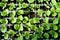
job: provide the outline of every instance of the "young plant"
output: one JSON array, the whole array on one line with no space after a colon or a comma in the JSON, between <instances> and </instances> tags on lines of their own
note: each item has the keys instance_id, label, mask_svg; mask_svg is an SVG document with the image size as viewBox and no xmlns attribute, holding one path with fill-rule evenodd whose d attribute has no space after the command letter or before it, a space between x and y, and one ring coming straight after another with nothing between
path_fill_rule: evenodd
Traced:
<instances>
[{"instance_id":1,"label":"young plant","mask_svg":"<svg viewBox=\"0 0 60 40\"><path fill-rule=\"evenodd\" d=\"M19 33L18 36L17 40L23 40L23 35Z\"/></svg>"},{"instance_id":2,"label":"young plant","mask_svg":"<svg viewBox=\"0 0 60 40\"><path fill-rule=\"evenodd\" d=\"M1 12L1 16L7 16L9 14L9 10L7 9L5 9L5 10Z\"/></svg>"},{"instance_id":3,"label":"young plant","mask_svg":"<svg viewBox=\"0 0 60 40\"><path fill-rule=\"evenodd\" d=\"M0 2L0 7L4 7L5 8L6 7L6 3Z\"/></svg>"},{"instance_id":4,"label":"young plant","mask_svg":"<svg viewBox=\"0 0 60 40\"><path fill-rule=\"evenodd\" d=\"M23 24L21 22L20 26L19 31L23 31Z\"/></svg>"},{"instance_id":5,"label":"young plant","mask_svg":"<svg viewBox=\"0 0 60 40\"><path fill-rule=\"evenodd\" d=\"M19 30L20 27L19 24L15 24L14 27L15 30Z\"/></svg>"},{"instance_id":6,"label":"young plant","mask_svg":"<svg viewBox=\"0 0 60 40\"><path fill-rule=\"evenodd\" d=\"M28 4L27 6L27 3L23 3L21 6L23 7L21 8L27 8Z\"/></svg>"},{"instance_id":7,"label":"young plant","mask_svg":"<svg viewBox=\"0 0 60 40\"><path fill-rule=\"evenodd\" d=\"M8 0L2 0L2 2L8 2Z\"/></svg>"},{"instance_id":8,"label":"young plant","mask_svg":"<svg viewBox=\"0 0 60 40\"><path fill-rule=\"evenodd\" d=\"M17 17L17 23L21 23L22 20L23 22L23 16L21 15Z\"/></svg>"},{"instance_id":9,"label":"young plant","mask_svg":"<svg viewBox=\"0 0 60 40\"><path fill-rule=\"evenodd\" d=\"M10 36L14 36L15 32L16 31L10 30L9 29L8 33Z\"/></svg>"},{"instance_id":10,"label":"young plant","mask_svg":"<svg viewBox=\"0 0 60 40\"><path fill-rule=\"evenodd\" d=\"M53 20L53 24L58 24L58 18L56 18Z\"/></svg>"},{"instance_id":11,"label":"young plant","mask_svg":"<svg viewBox=\"0 0 60 40\"><path fill-rule=\"evenodd\" d=\"M7 28L6 25L3 24L1 27L1 32L3 33L7 32Z\"/></svg>"},{"instance_id":12,"label":"young plant","mask_svg":"<svg viewBox=\"0 0 60 40\"><path fill-rule=\"evenodd\" d=\"M26 17L25 15L24 20L28 21L29 20L27 16Z\"/></svg>"},{"instance_id":13,"label":"young plant","mask_svg":"<svg viewBox=\"0 0 60 40\"><path fill-rule=\"evenodd\" d=\"M8 36L10 36L6 33L5 32L2 36L5 38L3 39L8 39Z\"/></svg>"},{"instance_id":14,"label":"young plant","mask_svg":"<svg viewBox=\"0 0 60 40\"><path fill-rule=\"evenodd\" d=\"M15 17L11 17L11 23L16 23L16 18Z\"/></svg>"},{"instance_id":15,"label":"young plant","mask_svg":"<svg viewBox=\"0 0 60 40\"><path fill-rule=\"evenodd\" d=\"M51 12L50 10L49 10L44 13L48 16L50 16Z\"/></svg>"},{"instance_id":16,"label":"young plant","mask_svg":"<svg viewBox=\"0 0 60 40\"><path fill-rule=\"evenodd\" d=\"M55 38L58 38L58 33L52 30L51 29L50 34L51 36Z\"/></svg>"},{"instance_id":17,"label":"young plant","mask_svg":"<svg viewBox=\"0 0 60 40\"><path fill-rule=\"evenodd\" d=\"M44 1L42 0L38 0L39 3Z\"/></svg>"},{"instance_id":18,"label":"young plant","mask_svg":"<svg viewBox=\"0 0 60 40\"><path fill-rule=\"evenodd\" d=\"M16 13L15 11L11 11L13 12L9 15L12 17L14 17Z\"/></svg>"},{"instance_id":19,"label":"young plant","mask_svg":"<svg viewBox=\"0 0 60 40\"><path fill-rule=\"evenodd\" d=\"M16 2L23 2L25 0L16 0Z\"/></svg>"},{"instance_id":20,"label":"young plant","mask_svg":"<svg viewBox=\"0 0 60 40\"><path fill-rule=\"evenodd\" d=\"M27 0L29 3L33 3L35 0Z\"/></svg>"},{"instance_id":21,"label":"young plant","mask_svg":"<svg viewBox=\"0 0 60 40\"><path fill-rule=\"evenodd\" d=\"M27 31L24 32L25 39L29 39L30 37L30 33Z\"/></svg>"},{"instance_id":22,"label":"young plant","mask_svg":"<svg viewBox=\"0 0 60 40\"><path fill-rule=\"evenodd\" d=\"M18 15L24 14L24 11L22 10L18 10L17 12L17 16Z\"/></svg>"},{"instance_id":23,"label":"young plant","mask_svg":"<svg viewBox=\"0 0 60 40\"><path fill-rule=\"evenodd\" d=\"M36 8L40 8L40 4L38 4L37 3Z\"/></svg>"},{"instance_id":24,"label":"young plant","mask_svg":"<svg viewBox=\"0 0 60 40\"><path fill-rule=\"evenodd\" d=\"M15 8L15 4L14 3L10 3L9 8L9 10L13 10Z\"/></svg>"},{"instance_id":25,"label":"young plant","mask_svg":"<svg viewBox=\"0 0 60 40\"><path fill-rule=\"evenodd\" d=\"M8 20L6 19L1 19L1 23L3 24L7 24L8 22Z\"/></svg>"},{"instance_id":26,"label":"young plant","mask_svg":"<svg viewBox=\"0 0 60 40\"><path fill-rule=\"evenodd\" d=\"M54 30L58 30L58 26L57 25L53 25L52 28Z\"/></svg>"},{"instance_id":27,"label":"young plant","mask_svg":"<svg viewBox=\"0 0 60 40\"><path fill-rule=\"evenodd\" d=\"M28 7L32 10L34 10L35 4L30 4L30 7Z\"/></svg>"},{"instance_id":28,"label":"young plant","mask_svg":"<svg viewBox=\"0 0 60 40\"><path fill-rule=\"evenodd\" d=\"M48 33L44 33L44 35L42 35L46 38L49 38L49 34Z\"/></svg>"},{"instance_id":29,"label":"young plant","mask_svg":"<svg viewBox=\"0 0 60 40\"><path fill-rule=\"evenodd\" d=\"M40 23L40 19L38 18L33 18L28 21L31 23Z\"/></svg>"},{"instance_id":30,"label":"young plant","mask_svg":"<svg viewBox=\"0 0 60 40\"><path fill-rule=\"evenodd\" d=\"M37 11L39 16L42 16L43 12L43 10L39 9Z\"/></svg>"}]
</instances>

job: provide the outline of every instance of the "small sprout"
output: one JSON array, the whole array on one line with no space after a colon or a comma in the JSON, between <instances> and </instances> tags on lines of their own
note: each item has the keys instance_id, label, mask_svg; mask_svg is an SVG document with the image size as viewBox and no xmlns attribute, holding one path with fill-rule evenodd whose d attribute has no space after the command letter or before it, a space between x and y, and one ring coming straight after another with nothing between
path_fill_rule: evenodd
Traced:
<instances>
[{"instance_id":1,"label":"small sprout","mask_svg":"<svg viewBox=\"0 0 60 40\"><path fill-rule=\"evenodd\" d=\"M15 11L11 11L13 12L9 15L12 17L14 17L16 13Z\"/></svg>"},{"instance_id":2,"label":"small sprout","mask_svg":"<svg viewBox=\"0 0 60 40\"><path fill-rule=\"evenodd\" d=\"M21 22L20 26L19 31L23 31L23 24Z\"/></svg>"},{"instance_id":3,"label":"small sprout","mask_svg":"<svg viewBox=\"0 0 60 40\"><path fill-rule=\"evenodd\" d=\"M4 39L8 39L8 35L9 36L6 32L5 34L1 35L4 36Z\"/></svg>"},{"instance_id":4,"label":"small sprout","mask_svg":"<svg viewBox=\"0 0 60 40\"><path fill-rule=\"evenodd\" d=\"M43 27L39 27L38 29L37 27L37 32L43 32L44 28Z\"/></svg>"},{"instance_id":5,"label":"small sprout","mask_svg":"<svg viewBox=\"0 0 60 40\"><path fill-rule=\"evenodd\" d=\"M15 17L11 17L11 23L16 23L16 18Z\"/></svg>"},{"instance_id":6,"label":"small sprout","mask_svg":"<svg viewBox=\"0 0 60 40\"><path fill-rule=\"evenodd\" d=\"M52 14L53 17L57 15L57 13L55 12L53 13Z\"/></svg>"},{"instance_id":7,"label":"small sprout","mask_svg":"<svg viewBox=\"0 0 60 40\"><path fill-rule=\"evenodd\" d=\"M19 26L20 28L19 24L15 24L14 27L15 30L19 30Z\"/></svg>"},{"instance_id":8,"label":"small sprout","mask_svg":"<svg viewBox=\"0 0 60 40\"><path fill-rule=\"evenodd\" d=\"M16 39L19 40L23 40L23 36L21 35Z\"/></svg>"},{"instance_id":9,"label":"small sprout","mask_svg":"<svg viewBox=\"0 0 60 40\"><path fill-rule=\"evenodd\" d=\"M8 22L8 20L6 19L1 19L1 23L3 24L7 24Z\"/></svg>"},{"instance_id":10,"label":"small sprout","mask_svg":"<svg viewBox=\"0 0 60 40\"><path fill-rule=\"evenodd\" d=\"M35 0L28 0L29 3L33 3Z\"/></svg>"},{"instance_id":11,"label":"small sprout","mask_svg":"<svg viewBox=\"0 0 60 40\"><path fill-rule=\"evenodd\" d=\"M4 2L8 2L8 0L1 0Z\"/></svg>"},{"instance_id":12,"label":"small sprout","mask_svg":"<svg viewBox=\"0 0 60 40\"><path fill-rule=\"evenodd\" d=\"M23 2L23 0L16 0L16 2Z\"/></svg>"},{"instance_id":13,"label":"small sprout","mask_svg":"<svg viewBox=\"0 0 60 40\"><path fill-rule=\"evenodd\" d=\"M44 1L42 0L38 0L39 3Z\"/></svg>"},{"instance_id":14,"label":"small sprout","mask_svg":"<svg viewBox=\"0 0 60 40\"><path fill-rule=\"evenodd\" d=\"M28 21L31 23L40 23L40 19L38 18L33 18Z\"/></svg>"},{"instance_id":15,"label":"small sprout","mask_svg":"<svg viewBox=\"0 0 60 40\"><path fill-rule=\"evenodd\" d=\"M30 33L27 31L25 31L24 34L25 38L28 39L30 38Z\"/></svg>"},{"instance_id":16,"label":"small sprout","mask_svg":"<svg viewBox=\"0 0 60 40\"><path fill-rule=\"evenodd\" d=\"M50 9L53 14L55 12L55 8L53 7Z\"/></svg>"},{"instance_id":17,"label":"small sprout","mask_svg":"<svg viewBox=\"0 0 60 40\"><path fill-rule=\"evenodd\" d=\"M50 33L52 37L57 38L58 38L58 33L52 30L51 29Z\"/></svg>"},{"instance_id":18,"label":"small sprout","mask_svg":"<svg viewBox=\"0 0 60 40\"><path fill-rule=\"evenodd\" d=\"M27 8L27 3L23 3L22 6L22 8Z\"/></svg>"},{"instance_id":19,"label":"small sprout","mask_svg":"<svg viewBox=\"0 0 60 40\"><path fill-rule=\"evenodd\" d=\"M40 8L40 4L38 4L37 3L36 8Z\"/></svg>"},{"instance_id":20,"label":"small sprout","mask_svg":"<svg viewBox=\"0 0 60 40\"><path fill-rule=\"evenodd\" d=\"M34 10L35 4L30 4L30 7L28 7L32 10Z\"/></svg>"},{"instance_id":21,"label":"small sprout","mask_svg":"<svg viewBox=\"0 0 60 40\"><path fill-rule=\"evenodd\" d=\"M45 23L48 23L49 19L47 16L45 19L43 19Z\"/></svg>"},{"instance_id":22,"label":"small sprout","mask_svg":"<svg viewBox=\"0 0 60 40\"><path fill-rule=\"evenodd\" d=\"M9 10L7 9L5 9L5 10L1 12L2 17L3 16L7 16L9 14Z\"/></svg>"},{"instance_id":23,"label":"small sprout","mask_svg":"<svg viewBox=\"0 0 60 40\"><path fill-rule=\"evenodd\" d=\"M18 19L21 21L23 20L23 16L21 15L17 17L19 18Z\"/></svg>"},{"instance_id":24,"label":"small sprout","mask_svg":"<svg viewBox=\"0 0 60 40\"><path fill-rule=\"evenodd\" d=\"M42 16L43 12L43 10L39 9L37 11L39 16Z\"/></svg>"},{"instance_id":25,"label":"small sprout","mask_svg":"<svg viewBox=\"0 0 60 40\"><path fill-rule=\"evenodd\" d=\"M14 3L10 3L9 8L9 10L13 10L15 8L15 4Z\"/></svg>"},{"instance_id":26,"label":"small sprout","mask_svg":"<svg viewBox=\"0 0 60 40\"><path fill-rule=\"evenodd\" d=\"M58 33L56 31L53 35L54 38L58 38Z\"/></svg>"},{"instance_id":27,"label":"small sprout","mask_svg":"<svg viewBox=\"0 0 60 40\"><path fill-rule=\"evenodd\" d=\"M44 13L48 16L50 16L51 12L49 10Z\"/></svg>"},{"instance_id":28,"label":"small sprout","mask_svg":"<svg viewBox=\"0 0 60 40\"><path fill-rule=\"evenodd\" d=\"M53 28L53 30L58 30L58 26L56 25L52 26Z\"/></svg>"},{"instance_id":29,"label":"small sprout","mask_svg":"<svg viewBox=\"0 0 60 40\"><path fill-rule=\"evenodd\" d=\"M56 18L53 20L53 24L58 24L58 18Z\"/></svg>"},{"instance_id":30,"label":"small sprout","mask_svg":"<svg viewBox=\"0 0 60 40\"><path fill-rule=\"evenodd\" d=\"M25 15L24 20L28 21L29 20L27 16L26 17Z\"/></svg>"},{"instance_id":31,"label":"small sprout","mask_svg":"<svg viewBox=\"0 0 60 40\"><path fill-rule=\"evenodd\" d=\"M24 14L24 11L22 10L18 10L17 13L19 15Z\"/></svg>"},{"instance_id":32,"label":"small sprout","mask_svg":"<svg viewBox=\"0 0 60 40\"><path fill-rule=\"evenodd\" d=\"M60 8L57 8L56 11L58 13L60 13Z\"/></svg>"},{"instance_id":33,"label":"small sprout","mask_svg":"<svg viewBox=\"0 0 60 40\"><path fill-rule=\"evenodd\" d=\"M31 25L30 29L36 31L37 29L38 28L34 25Z\"/></svg>"},{"instance_id":34,"label":"small sprout","mask_svg":"<svg viewBox=\"0 0 60 40\"><path fill-rule=\"evenodd\" d=\"M50 25L48 24L44 24L43 26L45 30L49 30L50 29Z\"/></svg>"},{"instance_id":35,"label":"small sprout","mask_svg":"<svg viewBox=\"0 0 60 40\"><path fill-rule=\"evenodd\" d=\"M29 22L25 24L29 27L31 26L31 23Z\"/></svg>"},{"instance_id":36,"label":"small sprout","mask_svg":"<svg viewBox=\"0 0 60 40\"><path fill-rule=\"evenodd\" d=\"M22 4L20 2L18 5L18 9L21 9L22 8Z\"/></svg>"},{"instance_id":37,"label":"small sprout","mask_svg":"<svg viewBox=\"0 0 60 40\"><path fill-rule=\"evenodd\" d=\"M8 33L9 35L14 36L15 32L13 30L9 30Z\"/></svg>"},{"instance_id":38,"label":"small sprout","mask_svg":"<svg viewBox=\"0 0 60 40\"><path fill-rule=\"evenodd\" d=\"M48 33L44 33L44 37L47 38L49 38L49 34Z\"/></svg>"},{"instance_id":39,"label":"small sprout","mask_svg":"<svg viewBox=\"0 0 60 40\"><path fill-rule=\"evenodd\" d=\"M0 2L0 7L6 7L6 3Z\"/></svg>"},{"instance_id":40,"label":"small sprout","mask_svg":"<svg viewBox=\"0 0 60 40\"><path fill-rule=\"evenodd\" d=\"M4 33L8 30L7 29L5 25L3 24L1 27L1 32Z\"/></svg>"}]
</instances>

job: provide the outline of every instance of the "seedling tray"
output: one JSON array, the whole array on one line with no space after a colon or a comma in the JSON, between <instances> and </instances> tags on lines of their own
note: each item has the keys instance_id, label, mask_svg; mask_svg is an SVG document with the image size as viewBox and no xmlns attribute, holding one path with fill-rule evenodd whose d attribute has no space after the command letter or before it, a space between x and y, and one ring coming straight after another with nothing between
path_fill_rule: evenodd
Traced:
<instances>
[{"instance_id":1,"label":"seedling tray","mask_svg":"<svg viewBox=\"0 0 60 40\"><path fill-rule=\"evenodd\" d=\"M60 38L59 39L60 35L60 0L1 0L0 3L0 40L59 40Z\"/></svg>"}]
</instances>

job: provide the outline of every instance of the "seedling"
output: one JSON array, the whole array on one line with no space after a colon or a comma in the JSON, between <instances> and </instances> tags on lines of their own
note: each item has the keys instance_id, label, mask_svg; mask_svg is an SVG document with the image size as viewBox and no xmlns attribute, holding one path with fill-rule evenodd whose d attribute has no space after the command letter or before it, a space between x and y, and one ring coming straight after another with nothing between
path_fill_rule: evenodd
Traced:
<instances>
[{"instance_id":1,"label":"seedling","mask_svg":"<svg viewBox=\"0 0 60 40\"><path fill-rule=\"evenodd\" d=\"M4 39L8 39L8 36L10 36L6 33L2 35L4 38Z\"/></svg>"},{"instance_id":2,"label":"seedling","mask_svg":"<svg viewBox=\"0 0 60 40\"><path fill-rule=\"evenodd\" d=\"M27 6L27 3L23 3L22 6L22 8L27 8L28 4Z\"/></svg>"},{"instance_id":3,"label":"seedling","mask_svg":"<svg viewBox=\"0 0 60 40\"><path fill-rule=\"evenodd\" d=\"M15 0L18 2L23 2L25 0Z\"/></svg>"},{"instance_id":4,"label":"seedling","mask_svg":"<svg viewBox=\"0 0 60 40\"><path fill-rule=\"evenodd\" d=\"M42 0L38 0L39 3L44 1Z\"/></svg>"},{"instance_id":5,"label":"seedling","mask_svg":"<svg viewBox=\"0 0 60 40\"><path fill-rule=\"evenodd\" d=\"M15 24L14 27L15 30L19 30L20 27L19 24Z\"/></svg>"},{"instance_id":6,"label":"seedling","mask_svg":"<svg viewBox=\"0 0 60 40\"><path fill-rule=\"evenodd\" d=\"M47 38L49 38L49 34L48 33L44 33L44 37Z\"/></svg>"},{"instance_id":7,"label":"seedling","mask_svg":"<svg viewBox=\"0 0 60 40\"><path fill-rule=\"evenodd\" d=\"M29 39L30 38L30 34L27 30L25 33L24 31L24 35L26 39Z\"/></svg>"},{"instance_id":8,"label":"seedling","mask_svg":"<svg viewBox=\"0 0 60 40\"><path fill-rule=\"evenodd\" d=\"M53 20L53 24L58 24L58 18L57 18Z\"/></svg>"},{"instance_id":9,"label":"seedling","mask_svg":"<svg viewBox=\"0 0 60 40\"><path fill-rule=\"evenodd\" d=\"M1 0L4 2L8 2L8 0Z\"/></svg>"},{"instance_id":10,"label":"seedling","mask_svg":"<svg viewBox=\"0 0 60 40\"><path fill-rule=\"evenodd\" d=\"M16 31L10 30L8 32L9 35L14 36L15 32Z\"/></svg>"},{"instance_id":11,"label":"seedling","mask_svg":"<svg viewBox=\"0 0 60 40\"><path fill-rule=\"evenodd\" d=\"M24 11L22 10L18 10L17 13L19 15L24 14Z\"/></svg>"},{"instance_id":12,"label":"seedling","mask_svg":"<svg viewBox=\"0 0 60 40\"><path fill-rule=\"evenodd\" d=\"M5 9L5 10L1 12L1 16L7 16L9 14L9 10L7 9Z\"/></svg>"},{"instance_id":13,"label":"seedling","mask_svg":"<svg viewBox=\"0 0 60 40\"><path fill-rule=\"evenodd\" d=\"M1 32L3 33L7 32L7 28L6 25L3 24L1 27Z\"/></svg>"},{"instance_id":14,"label":"seedling","mask_svg":"<svg viewBox=\"0 0 60 40\"><path fill-rule=\"evenodd\" d=\"M11 23L16 23L16 18L15 17L11 17Z\"/></svg>"},{"instance_id":15,"label":"seedling","mask_svg":"<svg viewBox=\"0 0 60 40\"><path fill-rule=\"evenodd\" d=\"M6 3L0 2L0 7L6 7Z\"/></svg>"},{"instance_id":16,"label":"seedling","mask_svg":"<svg viewBox=\"0 0 60 40\"><path fill-rule=\"evenodd\" d=\"M35 0L28 0L29 3L33 3Z\"/></svg>"},{"instance_id":17,"label":"seedling","mask_svg":"<svg viewBox=\"0 0 60 40\"><path fill-rule=\"evenodd\" d=\"M14 3L10 3L9 8L9 10L13 10L15 8L15 4Z\"/></svg>"}]
</instances>

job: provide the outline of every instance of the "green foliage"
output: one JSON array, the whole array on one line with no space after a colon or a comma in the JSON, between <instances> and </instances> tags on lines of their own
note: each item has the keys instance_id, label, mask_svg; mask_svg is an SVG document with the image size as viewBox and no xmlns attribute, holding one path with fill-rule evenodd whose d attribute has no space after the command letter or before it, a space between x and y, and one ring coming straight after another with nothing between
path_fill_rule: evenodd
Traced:
<instances>
[{"instance_id":1,"label":"green foliage","mask_svg":"<svg viewBox=\"0 0 60 40\"><path fill-rule=\"evenodd\" d=\"M35 0L28 0L29 3L33 3Z\"/></svg>"},{"instance_id":2,"label":"green foliage","mask_svg":"<svg viewBox=\"0 0 60 40\"><path fill-rule=\"evenodd\" d=\"M44 37L47 38L49 38L49 34L48 33L44 33Z\"/></svg>"},{"instance_id":3,"label":"green foliage","mask_svg":"<svg viewBox=\"0 0 60 40\"><path fill-rule=\"evenodd\" d=\"M5 9L5 10L1 12L1 16L7 16L9 14L9 10L7 9Z\"/></svg>"},{"instance_id":4,"label":"green foliage","mask_svg":"<svg viewBox=\"0 0 60 40\"><path fill-rule=\"evenodd\" d=\"M1 32L4 33L8 30L7 29L6 25L3 24L1 27Z\"/></svg>"}]
</instances>

